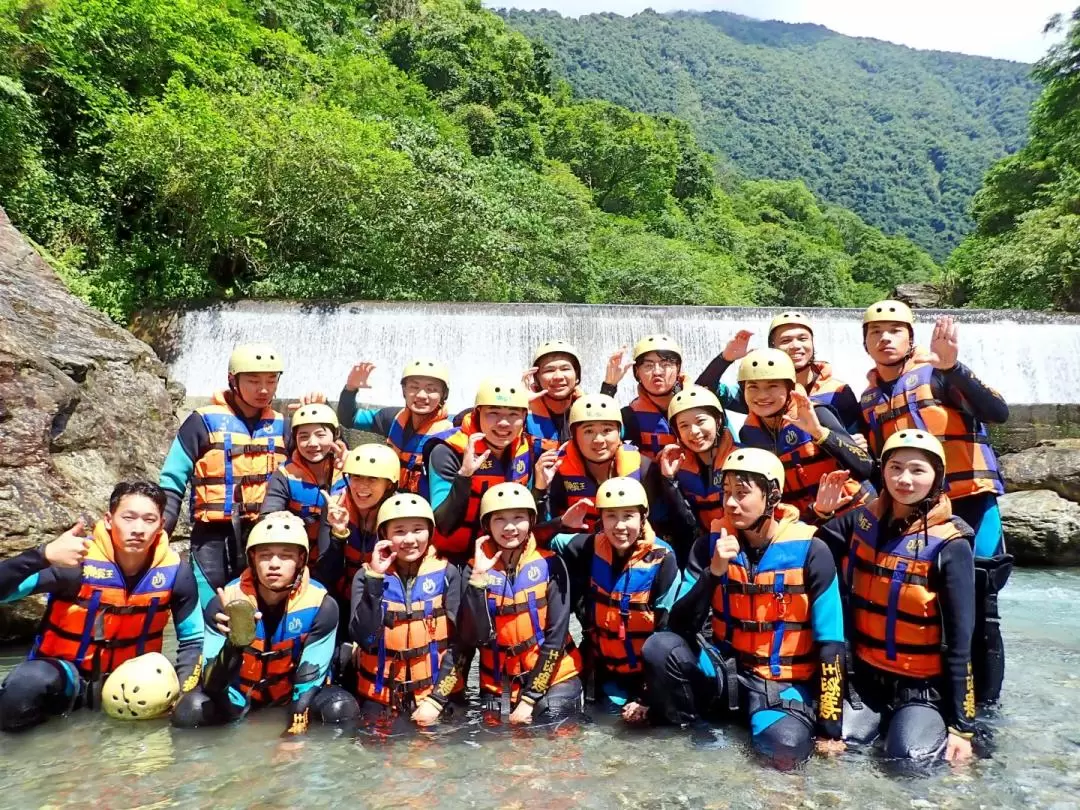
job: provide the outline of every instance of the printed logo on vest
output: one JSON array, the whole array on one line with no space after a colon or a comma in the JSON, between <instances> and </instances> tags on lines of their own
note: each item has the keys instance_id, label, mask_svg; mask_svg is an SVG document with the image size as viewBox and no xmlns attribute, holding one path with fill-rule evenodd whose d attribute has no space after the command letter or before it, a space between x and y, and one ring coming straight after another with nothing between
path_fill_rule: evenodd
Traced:
<instances>
[{"instance_id":1,"label":"printed logo on vest","mask_svg":"<svg viewBox=\"0 0 1080 810\"><path fill-rule=\"evenodd\" d=\"M521 458L516 461L514 469L516 475L524 475L526 470L526 462L524 458Z\"/></svg>"},{"instance_id":2,"label":"printed logo on vest","mask_svg":"<svg viewBox=\"0 0 1080 810\"><path fill-rule=\"evenodd\" d=\"M159 571L152 577L151 582L151 586L156 589L160 589L165 585L166 579L165 574Z\"/></svg>"},{"instance_id":3,"label":"printed logo on vest","mask_svg":"<svg viewBox=\"0 0 1080 810\"><path fill-rule=\"evenodd\" d=\"M859 528L864 531L868 531L872 525L864 513L859 516L858 524Z\"/></svg>"},{"instance_id":4,"label":"printed logo on vest","mask_svg":"<svg viewBox=\"0 0 1080 810\"><path fill-rule=\"evenodd\" d=\"M527 577L531 582L536 582L540 580L542 574L540 568L537 566L530 567L528 572Z\"/></svg>"},{"instance_id":5,"label":"printed logo on vest","mask_svg":"<svg viewBox=\"0 0 1080 810\"><path fill-rule=\"evenodd\" d=\"M288 631L292 634L299 634L302 629L302 622L298 617L294 617L289 620L288 627Z\"/></svg>"},{"instance_id":6,"label":"printed logo on vest","mask_svg":"<svg viewBox=\"0 0 1080 810\"><path fill-rule=\"evenodd\" d=\"M905 379L905 387L913 387L917 386L919 382L919 377L913 373L908 375Z\"/></svg>"},{"instance_id":7,"label":"printed logo on vest","mask_svg":"<svg viewBox=\"0 0 1080 810\"><path fill-rule=\"evenodd\" d=\"M88 579L95 580L103 580L108 579L113 575L109 568L100 567L92 564L84 564L83 569L83 576Z\"/></svg>"},{"instance_id":8,"label":"printed logo on vest","mask_svg":"<svg viewBox=\"0 0 1080 810\"><path fill-rule=\"evenodd\" d=\"M435 592L437 587L436 583L433 579L429 578L424 580L422 587L423 592L430 595Z\"/></svg>"},{"instance_id":9,"label":"printed logo on vest","mask_svg":"<svg viewBox=\"0 0 1080 810\"><path fill-rule=\"evenodd\" d=\"M789 445L793 445L797 443L798 437L797 433L794 429L790 429L784 433L784 441Z\"/></svg>"}]
</instances>

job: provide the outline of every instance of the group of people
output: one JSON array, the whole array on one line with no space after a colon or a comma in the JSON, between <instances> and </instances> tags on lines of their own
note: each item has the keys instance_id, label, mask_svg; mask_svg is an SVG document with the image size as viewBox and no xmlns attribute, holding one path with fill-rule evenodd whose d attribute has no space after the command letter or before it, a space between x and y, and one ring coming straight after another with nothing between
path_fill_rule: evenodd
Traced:
<instances>
[{"instance_id":1,"label":"group of people","mask_svg":"<svg viewBox=\"0 0 1080 810\"><path fill-rule=\"evenodd\" d=\"M49 604L31 652L0 686L0 728L13 732L82 706L101 706L116 718L171 717L173 725L189 728L227 723L268 705L288 706L288 734L302 734L311 722L437 724L470 700L466 686L478 666L479 706L486 722L525 725L576 717L587 702L632 724L742 723L756 751L779 765L876 741L890 758L970 758L978 706L997 702L1005 669L996 598L1010 574L997 503L1004 486L985 426L1007 420L1008 405L958 360L958 327L948 316L938 319L928 348L914 345L914 313L900 301L880 301L865 310L861 337L872 364L861 398L816 355L813 324L802 312L783 312L768 325L767 347L750 350L751 332L738 333L692 383L673 337L653 334L611 356L600 393L583 392L580 354L562 339L538 346L525 376L491 377L477 389L473 408L454 416L446 407L451 380L445 366L427 358L409 363L400 376L404 407L358 407L374 365L356 363L333 410L322 393L307 394L284 415L272 408L285 363L271 345L239 345L229 358L228 387L182 422L157 482L120 482L103 517L86 536L82 521L55 540L0 564L0 602L46 592ZM168 543L190 489L190 560L179 558ZM171 617L179 640L174 669L161 654L163 632ZM638 393L624 408L612 397L631 370ZM343 426L386 438L347 448ZM737 385L720 380L737 363ZM727 417L747 415L737 432Z\"/></svg>"}]
</instances>

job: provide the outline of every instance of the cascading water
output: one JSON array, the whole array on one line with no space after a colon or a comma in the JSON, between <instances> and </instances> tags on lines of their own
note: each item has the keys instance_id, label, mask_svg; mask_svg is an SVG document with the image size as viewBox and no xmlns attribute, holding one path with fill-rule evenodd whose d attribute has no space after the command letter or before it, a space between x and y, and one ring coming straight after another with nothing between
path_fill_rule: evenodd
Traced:
<instances>
[{"instance_id":1,"label":"cascading water","mask_svg":"<svg viewBox=\"0 0 1080 810\"><path fill-rule=\"evenodd\" d=\"M317 389L335 399L353 362L363 359L377 364L370 390L361 393L364 402L390 405L400 403L399 372L414 357L433 357L448 364L451 375L450 408L467 408L479 381L495 372L520 377L538 343L558 337L574 343L583 354L585 389L598 390L609 354L645 335L660 332L671 334L684 347L686 371L695 376L739 328L755 331L754 347L764 346L769 319L781 310L742 308L595 306L584 305L369 303L322 305L276 302L243 302L190 310L179 314L171 339L177 350L169 359L171 375L186 386L188 397L205 398L224 385L228 354L237 343L271 341L284 355L287 367L278 394L286 399ZM1011 403L1080 403L1080 317L993 311L950 311L960 323L960 358ZM818 357L832 361L836 375L861 393L870 363L861 345L861 310L808 309L814 323ZM917 311L916 342L927 346L937 311ZM635 388L629 374L620 387L620 398L628 402Z\"/></svg>"}]
</instances>

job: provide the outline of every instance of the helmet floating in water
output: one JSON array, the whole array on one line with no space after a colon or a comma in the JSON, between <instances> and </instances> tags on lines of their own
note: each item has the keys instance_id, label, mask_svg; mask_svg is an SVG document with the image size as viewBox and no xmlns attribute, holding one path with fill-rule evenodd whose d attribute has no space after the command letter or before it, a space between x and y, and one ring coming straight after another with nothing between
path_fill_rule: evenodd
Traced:
<instances>
[{"instance_id":1,"label":"helmet floating in water","mask_svg":"<svg viewBox=\"0 0 1080 810\"><path fill-rule=\"evenodd\" d=\"M174 668L165 656L157 652L151 652L124 662L106 679L102 691L102 706L108 716L121 720L145 720L158 718L168 713L180 695L180 685Z\"/></svg>"}]
</instances>

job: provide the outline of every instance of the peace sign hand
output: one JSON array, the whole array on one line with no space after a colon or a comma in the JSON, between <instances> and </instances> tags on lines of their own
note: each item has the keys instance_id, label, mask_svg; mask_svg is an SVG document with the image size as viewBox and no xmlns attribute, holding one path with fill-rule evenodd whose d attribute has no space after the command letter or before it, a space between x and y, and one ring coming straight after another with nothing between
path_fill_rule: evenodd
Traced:
<instances>
[{"instance_id":1,"label":"peace sign hand","mask_svg":"<svg viewBox=\"0 0 1080 810\"><path fill-rule=\"evenodd\" d=\"M958 361L958 325L951 316L942 316L936 321L931 340L929 361L934 368L941 370L950 370L955 367Z\"/></svg>"},{"instance_id":2,"label":"peace sign hand","mask_svg":"<svg viewBox=\"0 0 1080 810\"><path fill-rule=\"evenodd\" d=\"M320 491L327 504L327 521L333 531L340 534L348 531L349 517L349 512L344 503L347 492L343 491L337 496L332 496L325 490Z\"/></svg>"}]
</instances>

